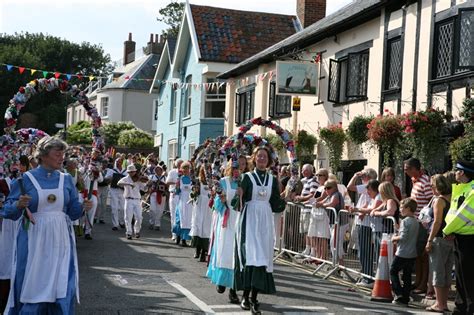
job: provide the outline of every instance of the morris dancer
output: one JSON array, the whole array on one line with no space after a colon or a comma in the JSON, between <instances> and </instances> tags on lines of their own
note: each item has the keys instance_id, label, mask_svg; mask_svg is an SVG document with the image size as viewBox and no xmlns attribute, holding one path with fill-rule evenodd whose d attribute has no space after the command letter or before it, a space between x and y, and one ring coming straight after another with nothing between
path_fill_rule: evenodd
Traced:
<instances>
[{"instance_id":1,"label":"morris dancer","mask_svg":"<svg viewBox=\"0 0 474 315\"><path fill-rule=\"evenodd\" d=\"M124 217L124 206L125 202L124 197L124 189L117 185L120 179L127 175L126 170L122 168L123 162L123 158L120 154L115 161L114 167L111 173L109 172L105 177L111 181L110 188L111 206L111 210L112 230L117 231L119 225L121 228L125 228Z\"/></svg>"},{"instance_id":2,"label":"morris dancer","mask_svg":"<svg viewBox=\"0 0 474 315\"><path fill-rule=\"evenodd\" d=\"M150 199L150 219L149 221L150 225L150 229L160 230L161 226L161 220L163 213L165 205L166 199L166 190L167 186L165 183L166 178L163 174L163 168L159 165L154 168L154 174L149 176L151 192Z\"/></svg>"},{"instance_id":3,"label":"morris dancer","mask_svg":"<svg viewBox=\"0 0 474 315\"><path fill-rule=\"evenodd\" d=\"M265 147L259 147L254 150L253 159L255 170L244 175L241 186L238 191L243 203L243 207L237 230L237 255L235 270L234 289L244 290L241 308L245 310L251 310L252 314L261 314L260 305L257 299L258 293L269 294L275 294L276 290L272 273L273 267L274 223L272 213L285 211L285 202L280 196L278 179L269 173L267 169L272 165L271 152Z\"/></svg>"},{"instance_id":4,"label":"morris dancer","mask_svg":"<svg viewBox=\"0 0 474 315\"><path fill-rule=\"evenodd\" d=\"M176 216L176 205L177 207L179 197L176 193L176 185L179 179L179 171L183 162L183 159L177 159L174 164L175 168L171 169L169 173L166 180L166 184L169 185L169 201L170 217L172 230L175 224ZM172 232L172 239L176 241L176 234Z\"/></svg>"},{"instance_id":5,"label":"morris dancer","mask_svg":"<svg viewBox=\"0 0 474 315\"><path fill-rule=\"evenodd\" d=\"M98 183L103 182L103 177L101 172L98 167L93 164L91 164L87 173L84 178L85 188L83 195L84 199L92 200L92 208L85 215L84 229L85 235L85 240L92 240L91 234L94 223L95 213L97 209L98 203Z\"/></svg>"},{"instance_id":6,"label":"morris dancer","mask_svg":"<svg viewBox=\"0 0 474 315\"><path fill-rule=\"evenodd\" d=\"M70 221L80 218L84 210L88 211L92 206L92 201L79 202L77 191L70 176L58 171L62 168L63 157L67 144L57 138L45 137L38 142L36 154L40 166L24 174L22 181L17 180L12 183L11 192L0 215L7 218L15 220L23 218L18 230L14 252L11 289L7 309L7 314L74 314L75 303L74 298L78 292L78 271L74 232Z\"/></svg>"}]
</instances>

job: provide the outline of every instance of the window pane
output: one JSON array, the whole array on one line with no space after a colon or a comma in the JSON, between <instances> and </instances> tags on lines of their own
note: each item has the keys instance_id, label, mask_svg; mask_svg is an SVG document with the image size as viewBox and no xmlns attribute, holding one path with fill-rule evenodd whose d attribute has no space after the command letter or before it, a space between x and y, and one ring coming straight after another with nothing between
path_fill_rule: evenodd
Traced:
<instances>
[{"instance_id":1,"label":"window pane","mask_svg":"<svg viewBox=\"0 0 474 315\"><path fill-rule=\"evenodd\" d=\"M205 117L210 118L223 118L223 114L225 111L225 100L224 102L220 101L215 101L213 102L206 102L205 105Z\"/></svg>"},{"instance_id":2,"label":"window pane","mask_svg":"<svg viewBox=\"0 0 474 315\"><path fill-rule=\"evenodd\" d=\"M329 78L328 99L328 101L337 103L338 101L339 103L339 82L340 84L339 75L340 75L339 62L331 59L330 61Z\"/></svg>"},{"instance_id":3,"label":"window pane","mask_svg":"<svg viewBox=\"0 0 474 315\"><path fill-rule=\"evenodd\" d=\"M460 15L459 40L458 65L460 67L465 67L474 68L474 10L461 10Z\"/></svg>"},{"instance_id":4,"label":"window pane","mask_svg":"<svg viewBox=\"0 0 474 315\"><path fill-rule=\"evenodd\" d=\"M291 96L280 95L276 95L276 114L277 116L281 116L290 115L291 113L291 100L292 100Z\"/></svg>"},{"instance_id":5,"label":"window pane","mask_svg":"<svg viewBox=\"0 0 474 315\"><path fill-rule=\"evenodd\" d=\"M274 117L275 96L276 92L276 82L270 82L269 91L269 96L268 113L269 117Z\"/></svg>"},{"instance_id":6,"label":"window pane","mask_svg":"<svg viewBox=\"0 0 474 315\"><path fill-rule=\"evenodd\" d=\"M387 47L388 47L387 62L388 62L387 67L387 76L385 80L386 84L385 88L386 90L395 89L400 87L401 62L401 39L397 37L397 39L389 41Z\"/></svg>"},{"instance_id":7,"label":"window pane","mask_svg":"<svg viewBox=\"0 0 474 315\"><path fill-rule=\"evenodd\" d=\"M435 78L438 78L451 75L452 73L452 52L454 29L454 24L452 20L449 22L437 25L437 31L436 35L437 41L436 52L437 50L436 61L436 65Z\"/></svg>"},{"instance_id":8,"label":"window pane","mask_svg":"<svg viewBox=\"0 0 474 315\"><path fill-rule=\"evenodd\" d=\"M368 51L359 53L349 54L348 57L346 88L346 97L365 97L367 94L367 89L368 67L369 56Z\"/></svg>"}]
</instances>

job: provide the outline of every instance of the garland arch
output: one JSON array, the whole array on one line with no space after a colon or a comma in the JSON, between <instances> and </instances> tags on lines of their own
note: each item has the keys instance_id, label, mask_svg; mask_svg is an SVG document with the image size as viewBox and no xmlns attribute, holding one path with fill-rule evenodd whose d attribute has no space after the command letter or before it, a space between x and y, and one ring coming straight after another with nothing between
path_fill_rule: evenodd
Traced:
<instances>
[{"instance_id":1,"label":"garland arch","mask_svg":"<svg viewBox=\"0 0 474 315\"><path fill-rule=\"evenodd\" d=\"M67 80L53 78L47 79L43 78L30 81L26 86L21 86L16 94L10 100L4 116L5 122L4 133L0 138L0 143L2 147L0 151L0 173L8 172L8 168L4 167L14 164L18 159L21 152L21 144L32 145L47 134L40 130L32 128L26 128L15 131L21 110L25 107L28 100L33 96L44 91L51 92L58 89L62 94L67 94L83 106L87 114L92 120L92 147L99 149L102 153L104 150L104 139L99 130L102 125L101 118L94 106L90 104L89 100L85 92L79 89L77 85L73 85Z\"/></svg>"}]
</instances>

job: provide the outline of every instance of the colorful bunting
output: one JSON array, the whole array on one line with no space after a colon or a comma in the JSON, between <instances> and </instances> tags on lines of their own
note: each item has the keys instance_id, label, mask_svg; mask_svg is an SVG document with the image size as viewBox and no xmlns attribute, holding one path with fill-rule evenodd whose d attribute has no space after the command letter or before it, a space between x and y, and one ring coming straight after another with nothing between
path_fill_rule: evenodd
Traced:
<instances>
[{"instance_id":1,"label":"colorful bunting","mask_svg":"<svg viewBox=\"0 0 474 315\"><path fill-rule=\"evenodd\" d=\"M71 74L67 74L66 76L68 81L70 81L72 77L72 75Z\"/></svg>"},{"instance_id":2,"label":"colorful bunting","mask_svg":"<svg viewBox=\"0 0 474 315\"><path fill-rule=\"evenodd\" d=\"M21 74L25 71L25 67L18 67L19 73Z\"/></svg>"},{"instance_id":3,"label":"colorful bunting","mask_svg":"<svg viewBox=\"0 0 474 315\"><path fill-rule=\"evenodd\" d=\"M47 78L48 72L49 71L42 71L44 79L45 78Z\"/></svg>"},{"instance_id":4,"label":"colorful bunting","mask_svg":"<svg viewBox=\"0 0 474 315\"><path fill-rule=\"evenodd\" d=\"M61 73L57 72L56 73L55 71L54 76L57 80L61 75Z\"/></svg>"},{"instance_id":5,"label":"colorful bunting","mask_svg":"<svg viewBox=\"0 0 474 315\"><path fill-rule=\"evenodd\" d=\"M6 65L8 71L11 71L13 67L12 65Z\"/></svg>"},{"instance_id":6,"label":"colorful bunting","mask_svg":"<svg viewBox=\"0 0 474 315\"><path fill-rule=\"evenodd\" d=\"M31 73L32 76L37 70L35 69L30 69Z\"/></svg>"}]
</instances>

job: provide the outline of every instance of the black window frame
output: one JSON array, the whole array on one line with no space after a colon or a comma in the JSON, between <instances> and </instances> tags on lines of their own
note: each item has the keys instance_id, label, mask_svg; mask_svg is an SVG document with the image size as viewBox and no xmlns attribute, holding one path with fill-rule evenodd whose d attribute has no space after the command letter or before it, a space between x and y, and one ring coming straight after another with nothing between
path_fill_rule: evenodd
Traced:
<instances>
[{"instance_id":1,"label":"black window frame","mask_svg":"<svg viewBox=\"0 0 474 315\"><path fill-rule=\"evenodd\" d=\"M269 86L268 112L268 116L275 119L281 119L291 117L292 101L292 97L289 95L278 95L276 92L276 81L272 80L274 81L270 81ZM279 111L282 109L281 106L285 107L283 111Z\"/></svg>"},{"instance_id":2,"label":"black window frame","mask_svg":"<svg viewBox=\"0 0 474 315\"><path fill-rule=\"evenodd\" d=\"M360 51L348 53L347 55L338 59L330 59L328 83L328 101L335 103L349 103L367 100L369 67L370 57L370 49L365 49ZM366 63L365 65L361 62L357 67L358 72L353 72L355 67L351 67L351 63L356 62L359 57L362 60ZM358 91L357 93L353 93L350 91ZM354 84L358 84L360 86L354 86ZM358 77L358 79L354 79L354 77ZM343 90L341 93L341 87Z\"/></svg>"},{"instance_id":3,"label":"black window frame","mask_svg":"<svg viewBox=\"0 0 474 315\"><path fill-rule=\"evenodd\" d=\"M462 14L465 12L470 12L473 16L474 20L474 8L463 8L459 9L458 14L455 18L456 19L455 23L454 46L454 52L453 50L454 57L454 63L455 69L468 70L474 70L474 51L470 54L471 58L471 64L464 66L460 66L460 60L459 56L460 56L461 43L462 43L461 39L464 39L468 36L461 36L462 28ZM472 34L471 37L472 42L471 43L471 50L474 50L474 34ZM471 32L474 32L474 25L471 25Z\"/></svg>"},{"instance_id":4,"label":"black window frame","mask_svg":"<svg viewBox=\"0 0 474 315\"><path fill-rule=\"evenodd\" d=\"M403 49L402 36L401 35L390 38L388 38L386 42L386 47L387 51L385 63L384 84L384 93L397 92L401 90L402 78L403 56ZM392 73L391 74L392 67L396 69L398 75L397 79L398 81L396 85L391 85ZM396 63L397 60L394 57L393 45L399 44L398 66Z\"/></svg>"},{"instance_id":5,"label":"black window frame","mask_svg":"<svg viewBox=\"0 0 474 315\"><path fill-rule=\"evenodd\" d=\"M235 117L234 121L237 126L239 126L244 123L248 120L252 118L254 114L255 100L255 94L256 84L253 84L242 88L238 90L236 94L235 111Z\"/></svg>"}]
</instances>

